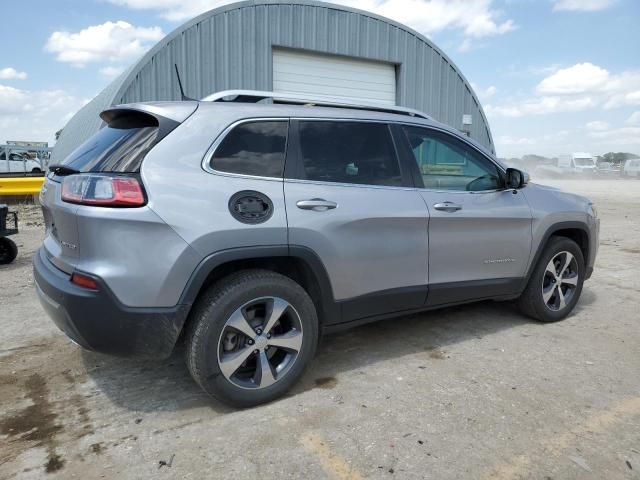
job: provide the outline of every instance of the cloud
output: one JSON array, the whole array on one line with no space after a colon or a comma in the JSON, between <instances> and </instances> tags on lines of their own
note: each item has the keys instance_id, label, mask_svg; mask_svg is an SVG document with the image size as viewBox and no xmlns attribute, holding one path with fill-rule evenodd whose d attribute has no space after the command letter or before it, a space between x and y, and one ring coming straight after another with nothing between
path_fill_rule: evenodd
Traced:
<instances>
[{"instance_id":1,"label":"cloud","mask_svg":"<svg viewBox=\"0 0 640 480\"><path fill-rule=\"evenodd\" d=\"M69 63L78 67L82 67L91 62L118 61L139 57L152 45L165 36L160 27L136 27L124 21L111 22L111 20L99 25L90 26L75 33L64 31L56 31L49 38L44 49L55 54L58 61Z\"/></svg>"},{"instance_id":2,"label":"cloud","mask_svg":"<svg viewBox=\"0 0 640 480\"><path fill-rule=\"evenodd\" d=\"M538 92L545 94L565 94L582 93L603 87L609 79L609 71L590 63L581 63L564 69L560 69L540 82L536 88Z\"/></svg>"},{"instance_id":3,"label":"cloud","mask_svg":"<svg viewBox=\"0 0 640 480\"><path fill-rule=\"evenodd\" d=\"M512 19L502 19L502 12L492 7L493 0L338 0L334 2L356 8L373 12L408 25L424 34L429 35L448 29L457 29L462 31L466 38L481 38L505 34L517 28ZM217 0L107 0L115 4L138 10L157 10L163 18L173 21L183 21L229 2ZM468 49L472 45L470 41L462 44L461 49Z\"/></svg>"},{"instance_id":4,"label":"cloud","mask_svg":"<svg viewBox=\"0 0 640 480\"><path fill-rule=\"evenodd\" d=\"M597 11L605 9L611 6L616 0L554 0L553 11Z\"/></svg>"},{"instance_id":5,"label":"cloud","mask_svg":"<svg viewBox=\"0 0 640 480\"><path fill-rule=\"evenodd\" d=\"M121 66L107 66L99 69L100 74L107 78L111 79L116 77L120 75L125 69L125 67Z\"/></svg>"},{"instance_id":6,"label":"cloud","mask_svg":"<svg viewBox=\"0 0 640 480\"><path fill-rule=\"evenodd\" d=\"M74 113L84 105L89 100L80 98L62 90L37 90L33 91L18 89L13 87L0 84L0 130L1 134L0 143L10 140L45 141L53 142L55 132L64 126Z\"/></svg>"},{"instance_id":7,"label":"cloud","mask_svg":"<svg viewBox=\"0 0 640 480\"><path fill-rule=\"evenodd\" d=\"M518 146L529 145L533 145L537 142L533 138L523 137L514 137L506 135L505 136L501 136L496 139L496 144L502 146Z\"/></svg>"},{"instance_id":8,"label":"cloud","mask_svg":"<svg viewBox=\"0 0 640 480\"><path fill-rule=\"evenodd\" d=\"M628 125L640 125L640 111L634 111L636 112L632 113L625 123Z\"/></svg>"},{"instance_id":9,"label":"cloud","mask_svg":"<svg viewBox=\"0 0 640 480\"><path fill-rule=\"evenodd\" d=\"M593 121L586 124L586 126L587 130L594 131L603 131L607 130L611 127L610 126L607 122L601 121Z\"/></svg>"},{"instance_id":10,"label":"cloud","mask_svg":"<svg viewBox=\"0 0 640 480\"><path fill-rule=\"evenodd\" d=\"M519 117L530 115L539 115L564 112L573 112L580 111L595 107L597 103L592 97L586 97L570 99L555 96L545 96L543 97L531 98L509 104L495 106L493 105L487 105L484 109L488 116Z\"/></svg>"},{"instance_id":11,"label":"cloud","mask_svg":"<svg viewBox=\"0 0 640 480\"><path fill-rule=\"evenodd\" d=\"M485 89L481 88L472 82L471 81L471 86L474 91L480 100L484 101L489 99L497 93L498 89L494 86L490 86Z\"/></svg>"},{"instance_id":12,"label":"cloud","mask_svg":"<svg viewBox=\"0 0 640 480\"><path fill-rule=\"evenodd\" d=\"M0 79L6 80L15 79L20 80L24 80L28 77L26 72L20 72L15 69L11 67L0 68Z\"/></svg>"},{"instance_id":13,"label":"cloud","mask_svg":"<svg viewBox=\"0 0 640 480\"><path fill-rule=\"evenodd\" d=\"M601 145L610 145L620 150L621 146L634 145L640 145L640 126L630 126L626 127L617 128L600 131L590 132L589 136L594 139L596 144Z\"/></svg>"},{"instance_id":14,"label":"cloud","mask_svg":"<svg viewBox=\"0 0 640 480\"><path fill-rule=\"evenodd\" d=\"M225 4L231 3L230 1L218 0L107 0L111 3L137 10L157 10L161 12L161 16L166 19L172 21L183 21L194 17L200 14Z\"/></svg>"},{"instance_id":15,"label":"cloud","mask_svg":"<svg viewBox=\"0 0 640 480\"><path fill-rule=\"evenodd\" d=\"M488 115L510 117L520 117L528 115L538 115L554 113L582 111L593 108L611 109L628 106L640 105L640 71L630 71L614 74L599 66L589 63L580 63L566 68L557 70L542 80L528 97L511 99L506 103L498 105L488 105L484 108Z\"/></svg>"}]
</instances>

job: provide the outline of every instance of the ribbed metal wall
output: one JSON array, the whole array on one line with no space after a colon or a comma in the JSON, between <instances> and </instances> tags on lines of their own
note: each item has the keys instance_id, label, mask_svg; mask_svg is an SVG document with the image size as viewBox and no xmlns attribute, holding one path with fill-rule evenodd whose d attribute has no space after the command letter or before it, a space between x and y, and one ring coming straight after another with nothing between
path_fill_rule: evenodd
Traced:
<instances>
[{"instance_id":1,"label":"ribbed metal wall","mask_svg":"<svg viewBox=\"0 0 640 480\"><path fill-rule=\"evenodd\" d=\"M179 93L173 65L178 64L187 96L200 98L217 91L232 89L272 90L272 52L274 48L291 48L396 63L398 105L422 110L441 122L460 129L463 114L472 114L471 136L493 151L493 145L489 127L480 105L470 86L454 64L439 49L423 36L405 26L366 12L320 2L303 0L294 2L250 1L233 4L210 11L181 26L152 48L140 61L119 77L69 121L54 149L53 160L60 160L100 127L99 112L113 104L158 100L179 100Z\"/></svg>"}]
</instances>

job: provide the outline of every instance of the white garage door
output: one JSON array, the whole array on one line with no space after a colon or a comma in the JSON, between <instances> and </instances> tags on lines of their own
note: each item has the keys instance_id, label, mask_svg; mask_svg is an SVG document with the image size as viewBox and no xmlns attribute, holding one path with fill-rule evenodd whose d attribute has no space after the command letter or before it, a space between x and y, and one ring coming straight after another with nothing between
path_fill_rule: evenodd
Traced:
<instances>
[{"instance_id":1,"label":"white garage door","mask_svg":"<svg viewBox=\"0 0 640 480\"><path fill-rule=\"evenodd\" d=\"M388 105L396 105L396 81L395 66L387 63L368 61L350 58L276 49L273 52L273 92L284 93L306 94L315 98L324 98L341 101L376 103Z\"/></svg>"}]
</instances>

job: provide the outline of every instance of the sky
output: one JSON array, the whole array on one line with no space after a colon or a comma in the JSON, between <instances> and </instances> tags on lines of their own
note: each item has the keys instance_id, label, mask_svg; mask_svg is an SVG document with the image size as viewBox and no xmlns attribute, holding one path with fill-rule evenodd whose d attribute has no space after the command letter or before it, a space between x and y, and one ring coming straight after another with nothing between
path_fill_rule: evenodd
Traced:
<instances>
[{"instance_id":1,"label":"sky","mask_svg":"<svg viewBox=\"0 0 640 480\"><path fill-rule=\"evenodd\" d=\"M596 155L612 151L640 152L640 0L341 0L336 2L374 12L406 24L427 36L453 60L471 83L488 117L498 156L517 157L531 153L553 156L584 150ZM194 16L228 2L208 0L0 0L0 17L6 20L0 30L0 143L10 140L48 141L53 145L55 132L64 126L72 115L164 36Z\"/></svg>"}]
</instances>

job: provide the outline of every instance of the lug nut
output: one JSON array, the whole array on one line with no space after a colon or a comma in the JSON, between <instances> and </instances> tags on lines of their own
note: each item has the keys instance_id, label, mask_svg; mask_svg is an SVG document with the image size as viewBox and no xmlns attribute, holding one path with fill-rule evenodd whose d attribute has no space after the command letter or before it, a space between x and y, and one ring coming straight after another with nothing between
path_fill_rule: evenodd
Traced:
<instances>
[{"instance_id":1,"label":"lug nut","mask_svg":"<svg viewBox=\"0 0 640 480\"><path fill-rule=\"evenodd\" d=\"M258 354L259 352L258 348L257 350L256 348L254 351L255 354Z\"/></svg>"},{"instance_id":2,"label":"lug nut","mask_svg":"<svg viewBox=\"0 0 640 480\"><path fill-rule=\"evenodd\" d=\"M259 327L256 331L256 332L258 335L262 334L262 331Z\"/></svg>"},{"instance_id":3,"label":"lug nut","mask_svg":"<svg viewBox=\"0 0 640 480\"><path fill-rule=\"evenodd\" d=\"M249 345L253 345L254 343L254 341L250 339L249 338L248 343Z\"/></svg>"},{"instance_id":4,"label":"lug nut","mask_svg":"<svg viewBox=\"0 0 640 480\"><path fill-rule=\"evenodd\" d=\"M271 334L267 334L267 338L270 339L271 338Z\"/></svg>"}]
</instances>

